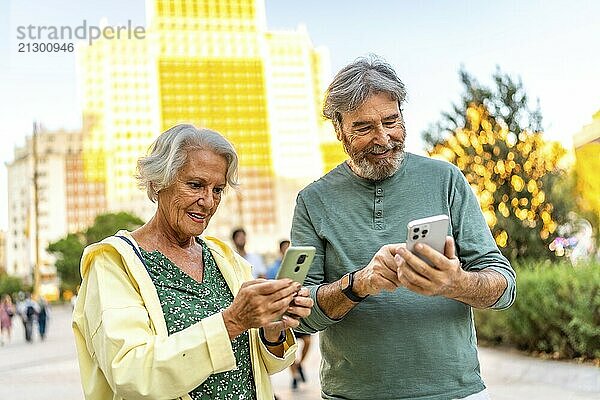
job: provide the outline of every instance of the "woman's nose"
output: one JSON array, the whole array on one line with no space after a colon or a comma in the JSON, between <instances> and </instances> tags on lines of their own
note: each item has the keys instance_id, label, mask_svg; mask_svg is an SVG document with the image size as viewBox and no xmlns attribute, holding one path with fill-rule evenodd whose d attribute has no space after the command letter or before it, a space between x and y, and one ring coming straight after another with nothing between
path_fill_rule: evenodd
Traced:
<instances>
[{"instance_id":1,"label":"woman's nose","mask_svg":"<svg viewBox=\"0 0 600 400\"><path fill-rule=\"evenodd\" d=\"M204 190L200 196L198 197L197 202L200 206L202 206L206 208L212 208L214 204L214 199L212 195L212 191L210 190Z\"/></svg>"}]
</instances>

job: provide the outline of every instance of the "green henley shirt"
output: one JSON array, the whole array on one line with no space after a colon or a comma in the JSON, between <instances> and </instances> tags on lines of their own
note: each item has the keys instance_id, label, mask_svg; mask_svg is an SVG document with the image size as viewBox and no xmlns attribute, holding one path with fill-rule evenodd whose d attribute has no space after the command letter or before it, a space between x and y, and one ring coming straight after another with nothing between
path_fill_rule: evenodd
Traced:
<instances>
[{"instance_id":1,"label":"green henley shirt","mask_svg":"<svg viewBox=\"0 0 600 400\"><path fill-rule=\"evenodd\" d=\"M450 217L449 235L453 235L463 270L474 271L490 267L506 277L508 287L492 308L503 309L511 305L515 297L515 272L498 249L483 216L475 196L460 170L449 163L407 153L399 169L393 176L381 181L372 181L357 177L345 162L304 189L298 195L291 235L293 245L308 245L317 247L316 255L305 283L316 303L316 290L320 284L337 281L346 273L365 267L377 251L385 244L406 242L408 221L445 213ZM419 295L402 287L393 292L385 292L366 298L339 321L330 319L316 304L311 315L303 320L299 330L310 333L320 331L322 398L327 399L412 399L445 400L465 397L485 389L480 372L471 306L444 297Z\"/></svg>"}]
</instances>

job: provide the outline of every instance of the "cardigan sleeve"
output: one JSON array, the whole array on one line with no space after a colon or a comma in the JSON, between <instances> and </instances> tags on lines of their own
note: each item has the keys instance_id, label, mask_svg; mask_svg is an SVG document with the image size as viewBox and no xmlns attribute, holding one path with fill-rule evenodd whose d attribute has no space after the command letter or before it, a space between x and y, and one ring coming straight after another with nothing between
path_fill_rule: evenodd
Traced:
<instances>
[{"instance_id":1,"label":"cardigan sleeve","mask_svg":"<svg viewBox=\"0 0 600 400\"><path fill-rule=\"evenodd\" d=\"M270 352L266 345L258 338L260 354L265 366L267 373L271 375L281 371L293 364L296 356L296 351L298 347L295 338L291 329L286 330L286 340L284 343L284 353L282 357L279 357Z\"/></svg>"}]
</instances>

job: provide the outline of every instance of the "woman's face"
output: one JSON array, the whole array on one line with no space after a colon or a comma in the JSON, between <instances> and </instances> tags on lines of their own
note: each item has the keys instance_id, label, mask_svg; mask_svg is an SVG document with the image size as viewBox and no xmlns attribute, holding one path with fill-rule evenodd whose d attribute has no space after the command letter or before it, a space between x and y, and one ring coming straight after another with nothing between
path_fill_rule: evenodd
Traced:
<instances>
[{"instance_id":1,"label":"woman's face","mask_svg":"<svg viewBox=\"0 0 600 400\"><path fill-rule=\"evenodd\" d=\"M227 160L222 156L207 150L193 148L188 151L186 163L178 172L172 184L158 193L158 213L166 225L165 229L170 230L179 240L185 240L191 237L200 235L206 228L212 216L216 211L221 199L222 193L226 186Z\"/></svg>"}]
</instances>

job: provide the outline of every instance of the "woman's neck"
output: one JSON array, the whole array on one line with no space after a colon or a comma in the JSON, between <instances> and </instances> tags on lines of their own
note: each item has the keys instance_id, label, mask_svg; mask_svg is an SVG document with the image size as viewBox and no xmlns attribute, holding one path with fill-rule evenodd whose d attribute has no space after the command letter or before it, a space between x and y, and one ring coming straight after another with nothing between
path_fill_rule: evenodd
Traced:
<instances>
[{"instance_id":1,"label":"woman's neck","mask_svg":"<svg viewBox=\"0 0 600 400\"><path fill-rule=\"evenodd\" d=\"M195 245L195 238L192 236L181 236L167 223L165 219L160 217L160 215L155 214L150 221L132 233L137 242L140 240L149 244L157 249L162 248L172 248L187 249Z\"/></svg>"}]
</instances>

